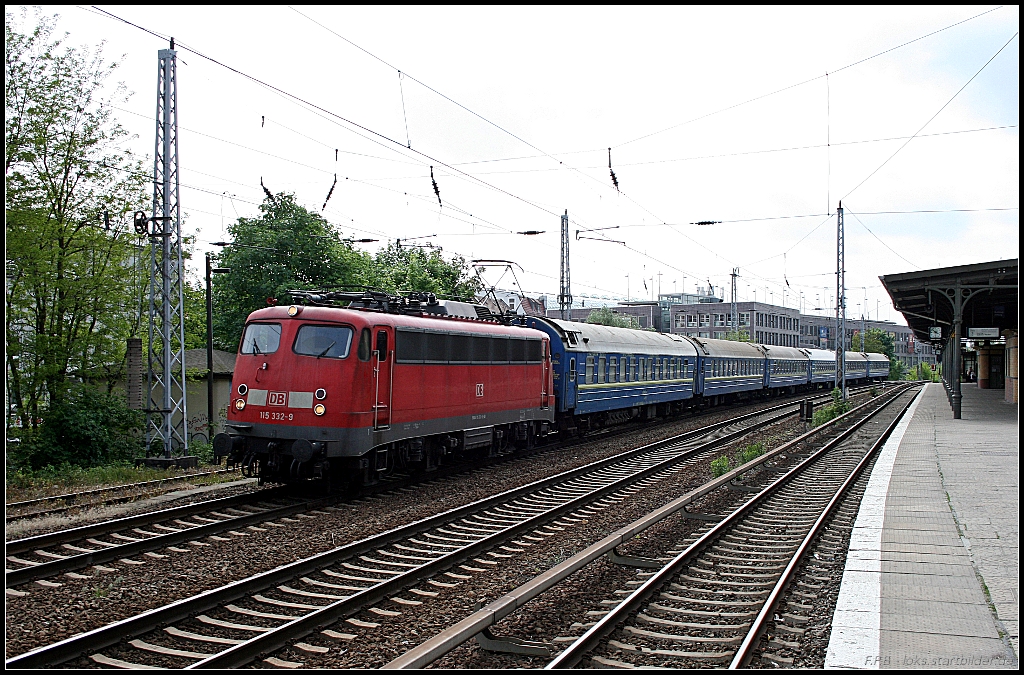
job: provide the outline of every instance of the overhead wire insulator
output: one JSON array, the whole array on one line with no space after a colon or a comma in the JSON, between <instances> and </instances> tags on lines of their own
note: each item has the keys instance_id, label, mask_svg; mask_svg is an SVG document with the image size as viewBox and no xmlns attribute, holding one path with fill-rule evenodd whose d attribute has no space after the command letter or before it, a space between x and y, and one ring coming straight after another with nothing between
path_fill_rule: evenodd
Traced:
<instances>
[{"instance_id":1,"label":"overhead wire insulator","mask_svg":"<svg viewBox=\"0 0 1024 675\"><path fill-rule=\"evenodd\" d=\"M337 175L335 172L334 176L334 180L325 200L325 201L322 207L322 212L325 208L327 203L330 199L337 184Z\"/></svg>"},{"instance_id":2,"label":"overhead wire insulator","mask_svg":"<svg viewBox=\"0 0 1024 675\"><path fill-rule=\"evenodd\" d=\"M276 203L274 196L264 184L261 176L260 180L260 184L267 198L272 202Z\"/></svg>"},{"instance_id":3,"label":"overhead wire insulator","mask_svg":"<svg viewBox=\"0 0 1024 675\"><path fill-rule=\"evenodd\" d=\"M612 168L611 159L611 149L609 146L608 151L608 165L612 182L617 191L621 193L615 172Z\"/></svg>"},{"instance_id":4,"label":"overhead wire insulator","mask_svg":"<svg viewBox=\"0 0 1024 675\"><path fill-rule=\"evenodd\" d=\"M438 185L434 177L433 168L434 167L430 166L430 174L434 192L438 199L439 207L443 207L440 196L439 189Z\"/></svg>"}]
</instances>

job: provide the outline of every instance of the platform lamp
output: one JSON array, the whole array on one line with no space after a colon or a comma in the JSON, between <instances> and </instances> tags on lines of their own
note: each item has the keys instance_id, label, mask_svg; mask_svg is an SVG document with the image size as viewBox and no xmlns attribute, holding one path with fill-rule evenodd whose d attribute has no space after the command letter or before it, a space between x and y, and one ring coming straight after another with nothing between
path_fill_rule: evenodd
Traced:
<instances>
[{"instance_id":1,"label":"platform lamp","mask_svg":"<svg viewBox=\"0 0 1024 675\"><path fill-rule=\"evenodd\" d=\"M212 267L210 254L208 252L205 257L206 267L206 292L207 336L207 383L208 403L207 407L208 417L208 442L212 443L215 428L214 421L214 383L212 325L213 319L212 290L212 274L230 272L230 268L218 267Z\"/></svg>"}]
</instances>

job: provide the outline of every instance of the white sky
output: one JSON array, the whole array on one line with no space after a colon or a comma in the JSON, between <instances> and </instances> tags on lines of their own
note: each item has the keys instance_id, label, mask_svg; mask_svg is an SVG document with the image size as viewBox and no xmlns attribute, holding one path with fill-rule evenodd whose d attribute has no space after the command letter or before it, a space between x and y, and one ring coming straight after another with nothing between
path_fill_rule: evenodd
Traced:
<instances>
[{"instance_id":1,"label":"white sky","mask_svg":"<svg viewBox=\"0 0 1024 675\"><path fill-rule=\"evenodd\" d=\"M1019 256L1019 64L1019 8L1005 7L827 77L822 75L983 12L989 8L651 8L227 7L109 7L105 9L383 135L394 143L307 108L179 47L180 162L187 231L198 233L198 251L210 250L236 215L254 215L263 196L260 179L273 191L292 191L305 206L319 211L337 172L339 182L323 214L348 237L390 239L438 234L428 241L469 258L509 258L524 268L518 279L529 294L558 294L560 213L568 209L572 229L619 227L588 235L626 242L572 241L572 293L616 298L650 299L660 281L662 293L728 284L731 267L739 266L738 299L784 301L791 307L834 306L836 218L821 224L842 198L846 212L848 315L858 317L865 293L870 317L903 321L891 308L878 275ZM131 148L152 158L157 53L167 42L83 8L43 6L76 45L106 41L106 57L124 59L116 76L135 94L116 117L137 136ZM399 80L397 68L487 119L492 125L410 79ZM934 120L924 126L1008 40L1006 47ZM686 122L812 78L818 79L702 119ZM878 214L874 211L1004 209L965 212ZM608 146L622 193L616 193L607 170ZM334 35L299 12L373 53L390 67ZM924 125L922 132L870 178L862 182ZM432 192L430 164L440 189L442 209ZM689 224L699 220L726 221L710 227ZM515 231L544 230L536 237Z\"/></svg>"}]
</instances>

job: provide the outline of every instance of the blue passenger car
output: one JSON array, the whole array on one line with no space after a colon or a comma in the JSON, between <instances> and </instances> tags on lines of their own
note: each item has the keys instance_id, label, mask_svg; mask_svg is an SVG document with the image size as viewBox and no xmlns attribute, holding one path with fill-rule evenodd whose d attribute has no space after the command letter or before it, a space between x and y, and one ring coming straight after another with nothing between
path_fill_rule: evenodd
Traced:
<instances>
[{"instance_id":1,"label":"blue passenger car","mask_svg":"<svg viewBox=\"0 0 1024 675\"><path fill-rule=\"evenodd\" d=\"M862 353L847 351L845 355L846 378L847 382L856 382L868 379L867 365L868 361L866 354Z\"/></svg>"},{"instance_id":2,"label":"blue passenger car","mask_svg":"<svg viewBox=\"0 0 1024 675\"><path fill-rule=\"evenodd\" d=\"M768 361L768 374L766 386L771 389L776 390L787 388L793 391L797 388L809 383L809 356L806 350L784 346L762 345L766 353Z\"/></svg>"},{"instance_id":3,"label":"blue passenger car","mask_svg":"<svg viewBox=\"0 0 1024 675\"><path fill-rule=\"evenodd\" d=\"M748 392L760 392L766 385L765 354L762 348L751 343L690 337L689 340L699 347L697 393L707 398L718 396Z\"/></svg>"},{"instance_id":4,"label":"blue passenger car","mask_svg":"<svg viewBox=\"0 0 1024 675\"><path fill-rule=\"evenodd\" d=\"M872 353L866 353L865 356L867 360L868 373L868 377L873 380L884 380L889 378L889 360L884 354Z\"/></svg>"},{"instance_id":5,"label":"blue passenger car","mask_svg":"<svg viewBox=\"0 0 1024 675\"><path fill-rule=\"evenodd\" d=\"M638 415L653 416L658 406L675 405L694 396L694 378L697 360L697 349L682 336L529 316L526 325L546 332L551 338L553 374L558 413L591 418L598 422L628 419Z\"/></svg>"},{"instance_id":6,"label":"blue passenger car","mask_svg":"<svg viewBox=\"0 0 1024 675\"><path fill-rule=\"evenodd\" d=\"M835 352L827 350L815 349L808 349L810 368L810 382L818 387L827 385L834 386L836 379L836 361Z\"/></svg>"}]
</instances>

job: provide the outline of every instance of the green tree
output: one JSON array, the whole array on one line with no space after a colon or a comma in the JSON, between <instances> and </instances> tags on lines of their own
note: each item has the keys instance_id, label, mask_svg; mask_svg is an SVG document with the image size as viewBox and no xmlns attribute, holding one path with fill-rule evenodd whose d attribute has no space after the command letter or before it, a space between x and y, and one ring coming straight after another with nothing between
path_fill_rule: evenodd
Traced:
<instances>
[{"instance_id":1,"label":"green tree","mask_svg":"<svg viewBox=\"0 0 1024 675\"><path fill-rule=\"evenodd\" d=\"M367 274L367 284L385 292L402 294L413 291L431 292L440 297L470 301L474 300L481 287L478 278L470 275L469 267L465 259L455 254L451 260L446 259L439 248L401 247L395 242L380 250L374 257Z\"/></svg>"},{"instance_id":2,"label":"green tree","mask_svg":"<svg viewBox=\"0 0 1024 675\"><path fill-rule=\"evenodd\" d=\"M910 381L915 381L920 380L933 382L937 382L941 381L941 367L937 364L934 368L926 362L921 362L917 367L908 369L904 375L903 379Z\"/></svg>"},{"instance_id":3,"label":"green tree","mask_svg":"<svg viewBox=\"0 0 1024 675\"><path fill-rule=\"evenodd\" d=\"M907 368L904 363L897 359L890 359L890 371L889 380L903 380L907 373Z\"/></svg>"},{"instance_id":4,"label":"green tree","mask_svg":"<svg viewBox=\"0 0 1024 675\"><path fill-rule=\"evenodd\" d=\"M740 329L738 333L731 331L727 333L725 339L731 341L750 342L750 336L748 330Z\"/></svg>"},{"instance_id":5,"label":"green tree","mask_svg":"<svg viewBox=\"0 0 1024 675\"><path fill-rule=\"evenodd\" d=\"M586 323L596 324L624 328L632 328L632 324L629 318L616 315L609 307L603 307L592 311L586 319Z\"/></svg>"},{"instance_id":6,"label":"green tree","mask_svg":"<svg viewBox=\"0 0 1024 675\"><path fill-rule=\"evenodd\" d=\"M63 46L64 37L54 38L55 17L35 16L35 27L26 31L27 13L23 10L20 18L6 13L5 112L6 356L8 432L19 417L35 426L47 403L56 404L66 394L68 379L101 376L116 379L124 370L125 338L139 333L139 297L148 279L138 272L139 258L130 226L131 213L145 205L146 175L139 160L123 147L129 135L112 116L112 105L128 98L123 85L108 87L107 81L118 65L104 61L101 47L93 51Z\"/></svg>"},{"instance_id":7,"label":"green tree","mask_svg":"<svg viewBox=\"0 0 1024 675\"><path fill-rule=\"evenodd\" d=\"M859 330L853 337L851 343L851 351L884 354L891 358L895 352L895 338L891 333L877 328L869 328L863 338Z\"/></svg>"},{"instance_id":8,"label":"green tree","mask_svg":"<svg viewBox=\"0 0 1024 675\"><path fill-rule=\"evenodd\" d=\"M354 249L337 234L323 217L297 203L294 195L282 193L268 198L260 205L260 217L239 219L228 227L234 241L220 255L218 264L231 270L214 278L214 341L217 348L236 351L247 316L252 312L277 302L290 303L289 289L355 288L365 284L370 261L367 255Z\"/></svg>"},{"instance_id":9,"label":"green tree","mask_svg":"<svg viewBox=\"0 0 1024 675\"><path fill-rule=\"evenodd\" d=\"M851 343L851 351L884 354L889 359L890 367L889 380L898 380L902 378L904 366L895 356L895 338L893 334L877 328L870 328L863 337L859 331L853 336Z\"/></svg>"}]
</instances>

